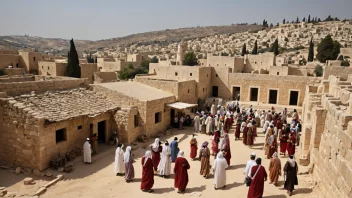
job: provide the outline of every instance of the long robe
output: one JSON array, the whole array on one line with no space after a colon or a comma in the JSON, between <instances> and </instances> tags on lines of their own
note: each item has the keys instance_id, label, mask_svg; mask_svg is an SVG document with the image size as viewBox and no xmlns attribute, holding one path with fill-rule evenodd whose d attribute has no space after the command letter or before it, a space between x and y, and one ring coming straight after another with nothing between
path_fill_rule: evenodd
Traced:
<instances>
[{"instance_id":1,"label":"long robe","mask_svg":"<svg viewBox=\"0 0 352 198\"><path fill-rule=\"evenodd\" d=\"M298 185L298 179L297 177L298 167L296 162L294 162L294 167L290 162L286 162L286 163L284 167L284 171L286 175L286 181L285 179L284 189L291 192L294 190L294 185Z\"/></svg>"},{"instance_id":2,"label":"long robe","mask_svg":"<svg viewBox=\"0 0 352 198\"><path fill-rule=\"evenodd\" d=\"M262 166L261 165L258 171L258 172L254 178L252 179L251 184L249 187L247 198L262 198L263 196L264 186L264 182L267 178L267 174L265 168ZM252 178L255 174L258 168L258 165L254 166L253 166L251 170L251 176Z\"/></svg>"},{"instance_id":3,"label":"long robe","mask_svg":"<svg viewBox=\"0 0 352 198\"><path fill-rule=\"evenodd\" d=\"M92 154L91 146L87 140L84 144L83 148L84 156L84 162L87 163L91 163L91 152Z\"/></svg>"},{"instance_id":4,"label":"long robe","mask_svg":"<svg viewBox=\"0 0 352 198\"><path fill-rule=\"evenodd\" d=\"M172 141L170 145L171 151L171 161L174 162L176 160L178 152L179 152L178 144L177 140L173 140L175 141Z\"/></svg>"},{"instance_id":5,"label":"long robe","mask_svg":"<svg viewBox=\"0 0 352 198\"><path fill-rule=\"evenodd\" d=\"M243 130L243 138L242 136L243 140L243 144L245 144L246 146L247 142L247 135L248 129L247 125L246 125Z\"/></svg>"},{"instance_id":6,"label":"long robe","mask_svg":"<svg viewBox=\"0 0 352 198\"><path fill-rule=\"evenodd\" d=\"M278 147L276 138L275 137L273 141L269 146L269 151L267 155L267 157L269 160L276 151L277 153L277 149Z\"/></svg>"},{"instance_id":7,"label":"long robe","mask_svg":"<svg viewBox=\"0 0 352 198\"><path fill-rule=\"evenodd\" d=\"M134 177L135 176L134 173L133 160L132 155L130 155L129 160L127 163L125 161L125 180L132 180Z\"/></svg>"},{"instance_id":8,"label":"long robe","mask_svg":"<svg viewBox=\"0 0 352 198\"><path fill-rule=\"evenodd\" d=\"M221 147L222 151L225 153L224 156L227 162L228 166L230 166L231 152L229 139L227 138L223 140L223 143Z\"/></svg>"},{"instance_id":9,"label":"long robe","mask_svg":"<svg viewBox=\"0 0 352 198\"><path fill-rule=\"evenodd\" d=\"M145 157L143 157L142 160L142 167L143 167L142 171L142 175L141 190L149 190L153 187L154 183L154 176L153 167L153 163L152 159L148 158L147 159L146 163L144 163L145 161Z\"/></svg>"},{"instance_id":10,"label":"long robe","mask_svg":"<svg viewBox=\"0 0 352 198\"><path fill-rule=\"evenodd\" d=\"M278 183L279 175L281 175L281 162L279 158L277 157L275 157L271 159L269 165L269 172L270 170L269 174L270 182L275 183L273 184L277 184Z\"/></svg>"},{"instance_id":11,"label":"long robe","mask_svg":"<svg viewBox=\"0 0 352 198\"><path fill-rule=\"evenodd\" d=\"M220 132L216 131L214 134L212 142L212 147L211 147L213 155L214 154L218 153L219 149L218 150L218 145L220 137Z\"/></svg>"},{"instance_id":12,"label":"long robe","mask_svg":"<svg viewBox=\"0 0 352 198\"><path fill-rule=\"evenodd\" d=\"M287 147L288 155L291 156L289 155L294 155L295 153L295 147L296 139L295 135L294 135L290 137L287 142Z\"/></svg>"},{"instance_id":13,"label":"long robe","mask_svg":"<svg viewBox=\"0 0 352 198\"><path fill-rule=\"evenodd\" d=\"M114 172L117 174L121 174L125 172L124 159L124 153L123 149L120 148L122 147L118 147L115 152L115 157Z\"/></svg>"},{"instance_id":14,"label":"long robe","mask_svg":"<svg viewBox=\"0 0 352 198\"><path fill-rule=\"evenodd\" d=\"M174 173L175 173L174 186L176 189L177 187L179 191L182 191L186 189L188 182L188 174L187 170L190 169L190 166L188 162L185 158L181 157L178 157L175 162Z\"/></svg>"},{"instance_id":15,"label":"long robe","mask_svg":"<svg viewBox=\"0 0 352 198\"><path fill-rule=\"evenodd\" d=\"M163 149L161 153L161 159L159 164L158 167L159 174L162 176L169 176L171 172L171 150L169 146L164 145Z\"/></svg>"},{"instance_id":16,"label":"long robe","mask_svg":"<svg viewBox=\"0 0 352 198\"><path fill-rule=\"evenodd\" d=\"M202 148L199 153L199 157L201 160L201 164L200 175L205 176L203 177L208 176L208 175L210 171L210 151L208 147L204 147L206 148Z\"/></svg>"},{"instance_id":17,"label":"long robe","mask_svg":"<svg viewBox=\"0 0 352 198\"><path fill-rule=\"evenodd\" d=\"M257 136L256 128L257 127L252 125L251 127L248 127L247 136L247 140L246 144L250 146L253 146L255 137Z\"/></svg>"},{"instance_id":18,"label":"long robe","mask_svg":"<svg viewBox=\"0 0 352 198\"><path fill-rule=\"evenodd\" d=\"M197 114L194 118L194 128L195 132L200 132L200 118Z\"/></svg>"},{"instance_id":19,"label":"long robe","mask_svg":"<svg viewBox=\"0 0 352 198\"><path fill-rule=\"evenodd\" d=\"M159 147L155 149L151 148L152 155L152 159L154 170L155 171L157 171L157 168L159 164L160 160L160 154L162 150L162 146L159 146Z\"/></svg>"},{"instance_id":20,"label":"long robe","mask_svg":"<svg viewBox=\"0 0 352 198\"><path fill-rule=\"evenodd\" d=\"M225 170L228 166L226 159L224 159L222 155L219 158L219 154L217 158L214 162L214 168L213 166L214 172L214 182L215 188L221 188L225 186L226 184L226 172Z\"/></svg>"},{"instance_id":21,"label":"long robe","mask_svg":"<svg viewBox=\"0 0 352 198\"><path fill-rule=\"evenodd\" d=\"M285 155L287 147L288 133L286 133L286 130L281 130L280 135L280 153L284 153Z\"/></svg>"},{"instance_id":22,"label":"long robe","mask_svg":"<svg viewBox=\"0 0 352 198\"><path fill-rule=\"evenodd\" d=\"M190 158L192 159L196 158L197 154L197 148L198 150L197 143L197 142L195 138L192 138L190 142Z\"/></svg>"},{"instance_id":23,"label":"long robe","mask_svg":"<svg viewBox=\"0 0 352 198\"><path fill-rule=\"evenodd\" d=\"M212 116L208 116L206 119L205 123L206 125L206 133L209 134L213 132L213 123L212 120L214 119L210 117Z\"/></svg>"}]
</instances>

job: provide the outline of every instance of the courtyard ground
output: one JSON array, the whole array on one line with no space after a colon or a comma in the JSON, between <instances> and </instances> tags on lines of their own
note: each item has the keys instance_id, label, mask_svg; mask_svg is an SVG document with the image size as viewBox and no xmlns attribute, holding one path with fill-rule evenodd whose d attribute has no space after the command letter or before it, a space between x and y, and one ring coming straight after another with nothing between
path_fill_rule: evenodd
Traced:
<instances>
[{"instance_id":1,"label":"courtyard ground","mask_svg":"<svg viewBox=\"0 0 352 198\"><path fill-rule=\"evenodd\" d=\"M83 163L82 156L78 157L72 162L74 169L71 173L63 173L64 179L48 189L47 192L40 197L48 198L65 197L82 197L86 198L95 197L163 197L186 197L190 196L213 197L246 197L248 189L243 183L244 179L243 171L250 154L253 152L263 159L262 163L265 167L267 171L269 160L265 159L264 152L262 148L264 136L261 128L258 129L259 135L256 139L255 145L251 148L243 145L241 141L235 141L233 131L230 135L231 151L232 154L231 165L226 172L227 176L227 184L225 189L221 190L214 190L213 185L213 174L206 180L199 174L200 166L200 161L191 161L189 158L189 142L194 129L190 127L184 130L180 130L171 129L169 135L164 135L160 137L161 141L165 143L165 140L172 141L174 137L178 137L180 149L185 151L186 158L188 159L191 167L189 171L189 183L187 187L186 194L181 195L176 193L176 191L173 187L174 182L173 175L167 179L155 176L154 193L145 193L140 190L141 174L141 158L144 154L147 148L155 140L151 139L145 144L139 143L137 149L132 151L135 158L134 169L135 167L135 180L131 183L126 183L123 177L115 176L113 171L114 163L115 147L109 147L105 145L100 145L102 151L92 158L92 164L88 165ZM35 178L37 184L30 186L24 186L22 180L26 175L24 174L16 175L7 171L1 170L0 186L5 186L10 193L15 192L17 196L26 195L31 195L45 183L47 179L42 177ZM294 192L294 197L307 198L318 197L318 189L312 190L312 179L310 175L299 175L299 184ZM264 197L271 198L280 198L289 197L283 187L283 177L280 177L280 181L278 187L265 182ZM197 138L199 146L205 141L211 142L211 137L203 134L197 134ZM288 157L281 157L282 167L286 162ZM299 166L299 172L304 172L306 167ZM61 173L50 170L56 175ZM211 158L211 165L215 160Z\"/></svg>"}]
</instances>

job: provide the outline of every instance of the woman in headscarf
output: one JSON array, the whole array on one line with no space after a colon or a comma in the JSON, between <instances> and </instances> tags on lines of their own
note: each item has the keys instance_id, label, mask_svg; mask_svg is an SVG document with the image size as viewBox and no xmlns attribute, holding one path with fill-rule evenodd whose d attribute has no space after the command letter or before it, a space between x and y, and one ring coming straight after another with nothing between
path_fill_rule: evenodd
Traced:
<instances>
[{"instance_id":1,"label":"woman in headscarf","mask_svg":"<svg viewBox=\"0 0 352 198\"><path fill-rule=\"evenodd\" d=\"M214 162L214 168L213 166L214 174L214 186L215 190L219 189L220 188L225 188L226 182L226 172L225 170L228 166L226 159L224 157L222 152L219 152L217 155L217 157Z\"/></svg>"},{"instance_id":2,"label":"woman in headscarf","mask_svg":"<svg viewBox=\"0 0 352 198\"><path fill-rule=\"evenodd\" d=\"M273 154L277 152L278 145L277 142L277 137L276 135L272 135L274 136L270 138L273 138L273 140L270 145L268 157L268 159L272 157Z\"/></svg>"},{"instance_id":3,"label":"woman in headscarf","mask_svg":"<svg viewBox=\"0 0 352 198\"><path fill-rule=\"evenodd\" d=\"M260 123L261 125L259 126L264 127L265 119L265 110L263 110L260 116Z\"/></svg>"},{"instance_id":4,"label":"woman in headscarf","mask_svg":"<svg viewBox=\"0 0 352 198\"><path fill-rule=\"evenodd\" d=\"M201 131L200 128L200 117L198 112L197 112L195 117L194 118L193 125L194 123L194 129L196 133L197 133Z\"/></svg>"},{"instance_id":5,"label":"woman in headscarf","mask_svg":"<svg viewBox=\"0 0 352 198\"><path fill-rule=\"evenodd\" d=\"M119 176L124 175L125 170L124 161L124 156L123 145L119 144L118 145L118 146L115 152L115 158L114 171L116 175L116 176L121 175Z\"/></svg>"},{"instance_id":6,"label":"woman in headscarf","mask_svg":"<svg viewBox=\"0 0 352 198\"><path fill-rule=\"evenodd\" d=\"M224 138L221 145L221 149L227 162L228 166L230 166L231 153L230 144L229 138L228 134L225 133Z\"/></svg>"},{"instance_id":7,"label":"woman in headscarf","mask_svg":"<svg viewBox=\"0 0 352 198\"><path fill-rule=\"evenodd\" d=\"M242 117L240 111L239 107L238 109L237 107L237 113L235 119L236 117L236 125L235 136L235 140L241 139L240 138L240 131L241 133L240 129L241 127Z\"/></svg>"},{"instance_id":8,"label":"woman in headscarf","mask_svg":"<svg viewBox=\"0 0 352 198\"><path fill-rule=\"evenodd\" d=\"M202 148L200 150L199 155L199 159L201 159L201 164L200 175L202 175L206 179L210 171L210 151L208 147L208 142L206 141L202 144Z\"/></svg>"},{"instance_id":9,"label":"woman in headscarf","mask_svg":"<svg viewBox=\"0 0 352 198\"><path fill-rule=\"evenodd\" d=\"M190 169L190 166L188 162L184 157L184 153L183 151L179 151L178 156L175 162L174 171L175 175L174 186L176 188L178 188L178 193L184 193L188 183L188 174L187 170Z\"/></svg>"},{"instance_id":10,"label":"woman in headscarf","mask_svg":"<svg viewBox=\"0 0 352 198\"><path fill-rule=\"evenodd\" d=\"M286 163L284 167L285 178L286 178L285 182L284 187L287 191L287 193L291 196L294 189L294 185L298 185L298 177L297 179L298 168L297 164L294 159L294 157L295 156L291 155Z\"/></svg>"},{"instance_id":11,"label":"woman in headscarf","mask_svg":"<svg viewBox=\"0 0 352 198\"><path fill-rule=\"evenodd\" d=\"M248 129L247 134L247 145L251 147L253 146L255 137L257 136L256 125L255 127L256 123L253 119L251 123L250 121L247 126Z\"/></svg>"},{"instance_id":12,"label":"woman in headscarf","mask_svg":"<svg viewBox=\"0 0 352 198\"><path fill-rule=\"evenodd\" d=\"M171 161L174 162L176 160L178 152L179 152L178 143L177 141L178 139L176 136L173 141L172 141L170 145L171 153Z\"/></svg>"},{"instance_id":13,"label":"woman in headscarf","mask_svg":"<svg viewBox=\"0 0 352 198\"><path fill-rule=\"evenodd\" d=\"M287 115L287 108L284 108L283 112L282 113L282 121L286 121Z\"/></svg>"},{"instance_id":14,"label":"woman in headscarf","mask_svg":"<svg viewBox=\"0 0 352 198\"><path fill-rule=\"evenodd\" d=\"M270 136L274 134L274 126L271 124L270 124L266 134L265 133L265 138L263 150L268 151L270 150L268 150L269 144L269 140ZM267 155L267 153L264 154Z\"/></svg>"},{"instance_id":15,"label":"woman in headscarf","mask_svg":"<svg viewBox=\"0 0 352 198\"><path fill-rule=\"evenodd\" d=\"M267 142L267 146L265 150L265 154L267 157L265 158L270 159L271 157L270 152L272 144L274 141L274 135L270 135L270 137L269 137Z\"/></svg>"},{"instance_id":16,"label":"woman in headscarf","mask_svg":"<svg viewBox=\"0 0 352 198\"><path fill-rule=\"evenodd\" d=\"M197 148L197 141L195 137L193 136L195 136L193 133L192 138L190 142L190 157L193 161L196 157L197 153L198 146Z\"/></svg>"},{"instance_id":17,"label":"woman in headscarf","mask_svg":"<svg viewBox=\"0 0 352 198\"><path fill-rule=\"evenodd\" d=\"M206 133L207 135L211 135L213 131L213 115L209 115L206 119L205 121L206 129Z\"/></svg>"},{"instance_id":18,"label":"woman in headscarf","mask_svg":"<svg viewBox=\"0 0 352 198\"><path fill-rule=\"evenodd\" d=\"M125 153L124 154L125 171L125 179L128 184L134 177L134 173L133 160L131 152L131 148L129 145L126 149Z\"/></svg>"},{"instance_id":19,"label":"woman in headscarf","mask_svg":"<svg viewBox=\"0 0 352 198\"><path fill-rule=\"evenodd\" d=\"M212 151L212 155L215 156L219 149L218 150L218 146L220 139L220 131L218 130L219 131L215 131L212 142L212 148L211 146Z\"/></svg>"},{"instance_id":20,"label":"woman in headscarf","mask_svg":"<svg viewBox=\"0 0 352 198\"><path fill-rule=\"evenodd\" d=\"M151 147L152 159L154 170L156 173L160 160L160 154L162 150L162 146L160 144L160 139L158 138L156 138L155 141Z\"/></svg>"},{"instance_id":21,"label":"woman in headscarf","mask_svg":"<svg viewBox=\"0 0 352 198\"><path fill-rule=\"evenodd\" d=\"M270 160L269 169L269 174L270 184L274 183L275 187L278 183L279 176L281 176L281 162L278 156L277 152L276 152L272 155L272 159Z\"/></svg>"},{"instance_id":22,"label":"woman in headscarf","mask_svg":"<svg viewBox=\"0 0 352 198\"><path fill-rule=\"evenodd\" d=\"M153 169L152 154L150 150L146 151L145 156L142 157L142 162L141 160L142 166L142 175L141 190L145 192L153 192L152 188L154 184L154 174Z\"/></svg>"},{"instance_id":23,"label":"woman in headscarf","mask_svg":"<svg viewBox=\"0 0 352 198\"><path fill-rule=\"evenodd\" d=\"M166 141L164 146L163 147L161 154L161 158L160 162L158 166L159 175L165 178L168 178L171 172L171 149L170 149L168 141Z\"/></svg>"}]
</instances>

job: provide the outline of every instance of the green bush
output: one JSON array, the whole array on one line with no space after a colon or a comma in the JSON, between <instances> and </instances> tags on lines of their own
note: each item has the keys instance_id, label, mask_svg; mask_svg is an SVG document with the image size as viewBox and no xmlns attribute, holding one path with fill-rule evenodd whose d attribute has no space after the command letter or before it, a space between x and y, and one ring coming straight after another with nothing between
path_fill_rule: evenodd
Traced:
<instances>
[{"instance_id":1,"label":"green bush","mask_svg":"<svg viewBox=\"0 0 352 198\"><path fill-rule=\"evenodd\" d=\"M315 68L314 73L315 73L317 77L321 77L323 74L323 67L319 65L318 64Z\"/></svg>"}]
</instances>

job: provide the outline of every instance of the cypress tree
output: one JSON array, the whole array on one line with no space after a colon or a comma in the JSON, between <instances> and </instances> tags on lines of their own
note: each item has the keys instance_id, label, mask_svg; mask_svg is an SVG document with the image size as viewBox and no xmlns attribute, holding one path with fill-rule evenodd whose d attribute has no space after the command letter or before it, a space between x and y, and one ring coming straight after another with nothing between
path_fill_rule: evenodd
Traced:
<instances>
[{"instance_id":1,"label":"cypress tree","mask_svg":"<svg viewBox=\"0 0 352 198\"><path fill-rule=\"evenodd\" d=\"M299 21L299 17L297 17L296 22L297 23L301 22Z\"/></svg>"},{"instance_id":2,"label":"cypress tree","mask_svg":"<svg viewBox=\"0 0 352 198\"><path fill-rule=\"evenodd\" d=\"M241 55L244 56L245 55L247 51L246 48L246 44L244 43L242 48L242 52Z\"/></svg>"},{"instance_id":3,"label":"cypress tree","mask_svg":"<svg viewBox=\"0 0 352 198\"><path fill-rule=\"evenodd\" d=\"M256 39L254 47L252 51L252 54L258 54L258 50L257 41Z\"/></svg>"},{"instance_id":4,"label":"cypress tree","mask_svg":"<svg viewBox=\"0 0 352 198\"><path fill-rule=\"evenodd\" d=\"M310 23L311 22L310 15L308 17L308 23Z\"/></svg>"},{"instance_id":5,"label":"cypress tree","mask_svg":"<svg viewBox=\"0 0 352 198\"><path fill-rule=\"evenodd\" d=\"M275 55L276 57L279 53L279 48L278 39L276 39L272 47L272 50L271 50Z\"/></svg>"},{"instance_id":6,"label":"cypress tree","mask_svg":"<svg viewBox=\"0 0 352 198\"><path fill-rule=\"evenodd\" d=\"M306 22L306 18L304 17L302 21L305 22Z\"/></svg>"},{"instance_id":7,"label":"cypress tree","mask_svg":"<svg viewBox=\"0 0 352 198\"><path fill-rule=\"evenodd\" d=\"M286 22L285 18L284 20L283 18L283 24L287 23Z\"/></svg>"},{"instance_id":8,"label":"cypress tree","mask_svg":"<svg viewBox=\"0 0 352 198\"><path fill-rule=\"evenodd\" d=\"M314 58L314 44L312 40L314 38L311 38L310 45L309 46L308 61L309 62L313 62Z\"/></svg>"},{"instance_id":9,"label":"cypress tree","mask_svg":"<svg viewBox=\"0 0 352 198\"><path fill-rule=\"evenodd\" d=\"M71 77L79 78L81 77L81 73L80 68L78 56L73 39L71 39L70 42L70 50L68 54L68 61L66 71L66 76Z\"/></svg>"}]
</instances>

